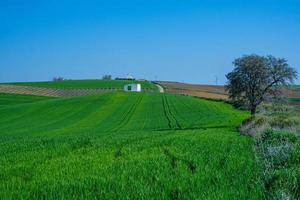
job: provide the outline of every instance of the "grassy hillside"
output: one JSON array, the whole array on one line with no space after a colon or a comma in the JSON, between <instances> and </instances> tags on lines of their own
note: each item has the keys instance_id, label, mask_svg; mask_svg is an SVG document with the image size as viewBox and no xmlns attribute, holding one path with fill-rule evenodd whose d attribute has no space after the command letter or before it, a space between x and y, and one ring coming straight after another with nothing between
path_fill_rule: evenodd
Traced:
<instances>
[{"instance_id":1,"label":"grassy hillside","mask_svg":"<svg viewBox=\"0 0 300 200\"><path fill-rule=\"evenodd\" d=\"M35 102L43 100L51 99L51 97L38 96L28 95L11 94L5 93L0 93L0 106L4 106L20 104L29 103Z\"/></svg>"},{"instance_id":2,"label":"grassy hillside","mask_svg":"<svg viewBox=\"0 0 300 200\"><path fill-rule=\"evenodd\" d=\"M222 102L215 102L182 96L159 94L110 93L101 95L71 98L67 99L51 99L28 104L10 105L0 107L0 155L0 190L0 198L9 199L23 198L28 199L36 198L55 199L59 198L72 199L92 198L107 199L189 199L260 199L262 194L260 178L260 168L257 163L253 152L251 138L239 135L236 131L236 127L248 114L234 109L229 105Z\"/></svg>"},{"instance_id":3,"label":"grassy hillside","mask_svg":"<svg viewBox=\"0 0 300 200\"><path fill-rule=\"evenodd\" d=\"M11 84L25 86L45 87L48 88L62 88L66 89L71 88L109 88L122 89L125 84L134 83L140 83L142 84L142 88L147 89L152 89L157 90L156 86L150 82L146 81L137 81L117 80L66 80L64 81L56 81L36 82L25 82L9 83Z\"/></svg>"}]
</instances>

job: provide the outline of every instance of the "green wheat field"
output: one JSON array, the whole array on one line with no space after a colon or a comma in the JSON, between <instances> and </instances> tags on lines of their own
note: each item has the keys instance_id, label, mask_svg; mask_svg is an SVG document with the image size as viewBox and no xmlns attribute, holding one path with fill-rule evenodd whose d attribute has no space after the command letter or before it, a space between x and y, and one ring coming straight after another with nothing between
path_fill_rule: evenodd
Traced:
<instances>
[{"instance_id":1,"label":"green wheat field","mask_svg":"<svg viewBox=\"0 0 300 200\"><path fill-rule=\"evenodd\" d=\"M132 93L116 92L89 96L68 98L54 98L7 94L0 94L0 199L262 199L262 190L260 177L261 171L260 166L255 156L251 138L238 134L237 127L250 114L235 109L229 104L185 96L154 93Z\"/></svg>"}]
</instances>

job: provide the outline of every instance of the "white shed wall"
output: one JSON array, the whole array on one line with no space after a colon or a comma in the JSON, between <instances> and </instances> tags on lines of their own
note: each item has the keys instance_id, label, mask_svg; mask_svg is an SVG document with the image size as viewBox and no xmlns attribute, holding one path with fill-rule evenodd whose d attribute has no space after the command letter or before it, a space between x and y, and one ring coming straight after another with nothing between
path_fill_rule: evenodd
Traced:
<instances>
[{"instance_id":1,"label":"white shed wall","mask_svg":"<svg viewBox=\"0 0 300 200\"><path fill-rule=\"evenodd\" d=\"M137 92L141 92L141 84L128 84L124 86L124 91L128 92L127 91ZM130 89L131 87L131 91Z\"/></svg>"}]
</instances>

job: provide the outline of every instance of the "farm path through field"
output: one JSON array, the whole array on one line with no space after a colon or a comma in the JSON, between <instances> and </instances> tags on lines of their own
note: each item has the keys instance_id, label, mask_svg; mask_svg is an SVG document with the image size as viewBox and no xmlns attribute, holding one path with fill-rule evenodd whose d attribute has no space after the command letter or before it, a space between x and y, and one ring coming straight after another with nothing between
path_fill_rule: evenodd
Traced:
<instances>
[{"instance_id":1,"label":"farm path through field","mask_svg":"<svg viewBox=\"0 0 300 200\"><path fill-rule=\"evenodd\" d=\"M160 84L156 83L154 84L158 87L159 93L164 93L164 89Z\"/></svg>"}]
</instances>

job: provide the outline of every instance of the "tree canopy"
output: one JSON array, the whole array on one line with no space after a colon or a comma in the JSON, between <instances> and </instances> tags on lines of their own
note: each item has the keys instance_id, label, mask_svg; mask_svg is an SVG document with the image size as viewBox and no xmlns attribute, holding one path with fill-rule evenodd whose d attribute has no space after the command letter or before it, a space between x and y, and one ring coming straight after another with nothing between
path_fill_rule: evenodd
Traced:
<instances>
[{"instance_id":1,"label":"tree canopy","mask_svg":"<svg viewBox=\"0 0 300 200\"><path fill-rule=\"evenodd\" d=\"M280 93L280 87L290 85L297 77L297 71L293 68L289 66L286 59L282 58L276 58L273 56L261 56L253 54L251 55L247 55L236 59L233 63L235 67L233 71L227 74L226 77L228 80L226 88L229 93L229 97L235 105L241 107L245 107L250 110L252 115L256 114L256 109L259 104L264 101L266 97L271 95L275 97Z\"/></svg>"}]
</instances>

